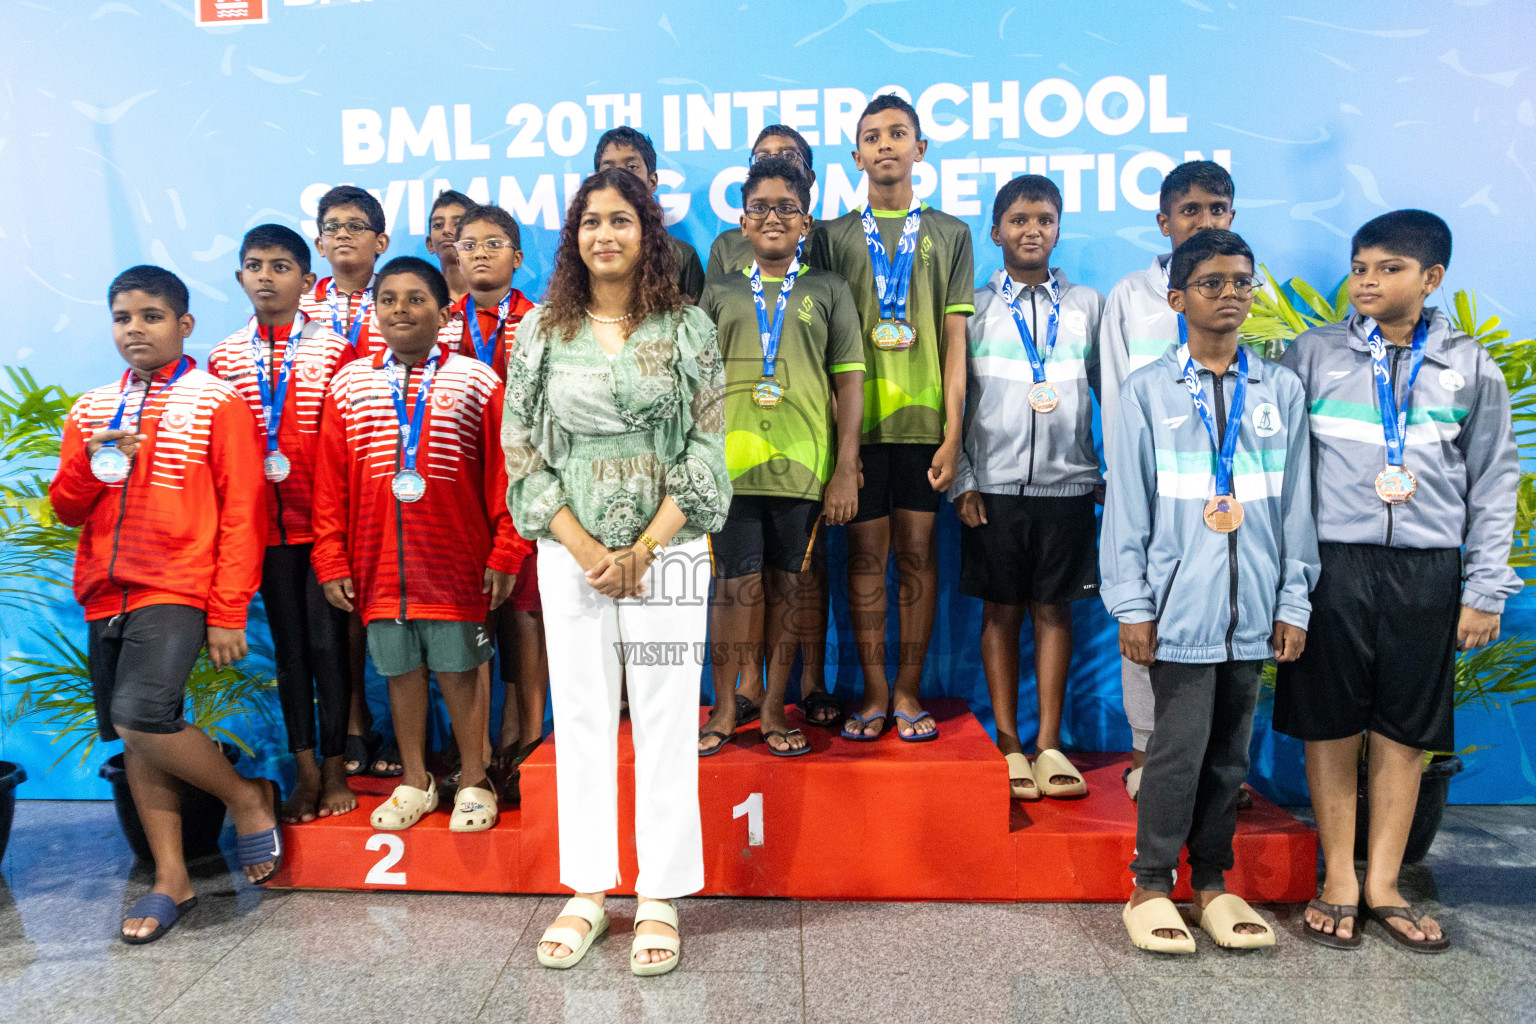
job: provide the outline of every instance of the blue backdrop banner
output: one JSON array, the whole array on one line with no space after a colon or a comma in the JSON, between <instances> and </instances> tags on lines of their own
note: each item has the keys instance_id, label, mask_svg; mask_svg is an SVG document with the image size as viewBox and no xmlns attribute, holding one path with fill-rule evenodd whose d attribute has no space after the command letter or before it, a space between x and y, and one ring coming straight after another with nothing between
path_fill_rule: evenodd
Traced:
<instances>
[{"instance_id":1,"label":"blue backdrop banner","mask_svg":"<svg viewBox=\"0 0 1536 1024\"><path fill-rule=\"evenodd\" d=\"M287 223L313 239L317 199L333 184L356 183L379 195L390 221L390 254L421 253L432 198L447 187L502 204L522 223L526 259L516 283L533 298L543 292L565 203L591 168L597 136L621 122L648 132L659 150L660 197L674 229L705 254L715 234L736 224L749 147L763 124L794 125L815 147L815 214L828 220L859 204L865 187L850 155L857 114L874 93L899 90L916 104L931 145L915 179L919 196L972 224L980 282L1001 262L987 235L994 192L1013 174L1047 173L1066 199L1057 265L1102 292L1167 248L1154 220L1161 175L1196 155L1228 165L1238 183L1235 224L1277 279L1299 275L1328 292L1344 277L1353 228L1391 207L1422 206L1448 219L1457 241L1441 303L1463 287L1523 338L1536 320L1528 241L1536 228L1536 129L1529 39L1536 17L1518 0L1402 0L1389 4L1113 0L1053 5L1030 0L828 0L769 3L452 0L73 0L7 4L0 15L7 56L0 120L0 293L20 319L0 338L0 362L79 391L120 374L104 297L111 276L132 263L153 262L178 272L192 289L196 357L248 317L234 274L240 235L259 222ZM1069 746L1126 749L1113 625L1098 602L1080 602L1066 725ZM1536 801L1536 780L1526 743L1536 719L1531 705L1460 714L1457 743L1480 745L1452 793L1461 802ZM965 697L987 717L978 651L980 604L957 595L958 527L946 505L939 538L945 583L924 690ZM29 764L28 796L105 796L91 766L43 770L55 758L44 737L19 725L0 735L0 756ZM1255 739L1256 769L1270 794L1301 800L1300 746L1272 735L1264 718ZM9 615L0 626L0 659L37 653L36 621ZM248 724L261 760L285 750L279 726ZM1523 595L1511 603L1505 632L1530 630L1534 605ZM841 694L858 690L860 676L852 663L830 671ZM78 610L61 606L51 621L79 631ZM834 641L847 639L845 602L836 600Z\"/></svg>"}]
</instances>

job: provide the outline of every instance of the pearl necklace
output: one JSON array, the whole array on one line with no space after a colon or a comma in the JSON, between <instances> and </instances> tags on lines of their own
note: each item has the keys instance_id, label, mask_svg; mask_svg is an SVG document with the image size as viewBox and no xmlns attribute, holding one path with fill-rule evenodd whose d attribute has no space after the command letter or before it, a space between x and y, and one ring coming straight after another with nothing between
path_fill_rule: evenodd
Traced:
<instances>
[{"instance_id":1,"label":"pearl necklace","mask_svg":"<svg viewBox=\"0 0 1536 1024\"><path fill-rule=\"evenodd\" d=\"M586 316L595 322L605 324L615 324L622 323L630 319L630 315L627 313L618 317L609 318L598 316L587 309Z\"/></svg>"}]
</instances>

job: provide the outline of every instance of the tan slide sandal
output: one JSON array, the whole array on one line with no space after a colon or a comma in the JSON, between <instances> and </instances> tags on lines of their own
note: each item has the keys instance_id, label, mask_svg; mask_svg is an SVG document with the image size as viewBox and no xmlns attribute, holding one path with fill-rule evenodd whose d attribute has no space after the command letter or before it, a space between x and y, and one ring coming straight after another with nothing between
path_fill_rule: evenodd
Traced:
<instances>
[{"instance_id":1,"label":"tan slide sandal","mask_svg":"<svg viewBox=\"0 0 1536 1024\"><path fill-rule=\"evenodd\" d=\"M566 946L572 951L564 957L557 957L537 951L537 960L543 966L555 969L566 969L574 966L582 960L596 940L609 929L609 918L604 908L586 897L576 896L569 899L563 907L559 917L576 917L588 922L589 928L584 936L573 928L552 926L545 931L539 940L541 944L548 942Z\"/></svg>"},{"instance_id":2,"label":"tan slide sandal","mask_svg":"<svg viewBox=\"0 0 1536 1024\"><path fill-rule=\"evenodd\" d=\"M1038 786L1045 796L1057 799L1077 798L1087 796L1088 788L1082 775L1060 751L1055 749L1048 749L1037 754L1034 764L1034 771ZM1051 779L1056 776L1066 776L1076 780L1070 783L1062 784L1051 783Z\"/></svg>"},{"instance_id":3,"label":"tan slide sandal","mask_svg":"<svg viewBox=\"0 0 1536 1024\"><path fill-rule=\"evenodd\" d=\"M1208 904L1200 915L1199 926L1221 947L1232 949L1248 949L1268 947L1275 945L1275 935L1271 927L1240 897L1230 893L1223 893ZM1264 931L1254 934L1238 933L1235 928L1241 924L1252 924L1261 927Z\"/></svg>"},{"instance_id":4,"label":"tan slide sandal","mask_svg":"<svg viewBox=\"0 0 1536 1024\"><path fill-rule=\"evenodd\" d=\"M681 940L679 936L636 935L632 943L631 966L632 973L637 976L656 976L668 973L676 968L680 959ZM675 910L668 902L657 900L643 900L638 906L635 917L635 926L644 921L658 921L678 931L678 918ZM658 962L642 963L636 958L641 951L658 950L673 952L673 956Z\"/></svg>"},{"instance_id":5,"label":"tan slide sandal","mask_svg":"<svg viewBox=\"0 0 1536 1024\"><path fill-rule=\"evenodd\" d=\"M1011 797L1016 800L1027 801L1040 800L1042 794L1026 756L1020 752L1005 755L1009 776ZM1022 785L1026 780L1030 785Z\"/></svg>"},{"instance_id":6,"label":"tan slide sandal","mask_svg":"<svg viewBox=\"0 0 1536 1024\"><path fill-rule=\"evenodd\" d=\"M371 823L377 830L398 831L408 829L426 815L435 811L438 805L438 793L434 777L429 783L428 789L424 790L402 784L396 787L390 798L376 808L371 817Z\"/></svg>"},{"instance_id":7,"label":"tan slide sandal","mask_svg":"<svg viewBox=\"0 0 1536 1024\"><path fill-rule=\"evenodd\" d=\"M1156 897L1133 907L1128 901L1123 911L1122 918L1134 946L1155 952L1175 954L1193 954L1197 949L1191 930L1170 898ZM1158 930L1172 930L1181 933L1182 938L1161 938L1154 933Z\"/></svg>"}]
</instances>

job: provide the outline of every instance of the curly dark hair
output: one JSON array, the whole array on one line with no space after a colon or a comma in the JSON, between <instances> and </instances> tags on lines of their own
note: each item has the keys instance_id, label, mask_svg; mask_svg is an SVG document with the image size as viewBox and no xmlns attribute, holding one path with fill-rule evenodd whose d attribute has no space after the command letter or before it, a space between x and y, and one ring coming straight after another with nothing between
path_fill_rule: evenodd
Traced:
<instances>
[{"instance_id":1,"label":"curly dark hair","mask_svg":"<svg viewBox=\"0 0 1536 1024\"><path fill-rule=\"evenodd\" d=\"M642 181L627 170L613 168L598 171L587 178L571 200L544 299L543 321L570 342L579 330L591 300L590 272L579 251L579 229L593 193L602 189L613 189L635 209L641 225L641 254L635 268L627 311L626 336L653 314L679 312L686 303L676 284L676 265L661 208Z\"/></svg>"}]
</instances>

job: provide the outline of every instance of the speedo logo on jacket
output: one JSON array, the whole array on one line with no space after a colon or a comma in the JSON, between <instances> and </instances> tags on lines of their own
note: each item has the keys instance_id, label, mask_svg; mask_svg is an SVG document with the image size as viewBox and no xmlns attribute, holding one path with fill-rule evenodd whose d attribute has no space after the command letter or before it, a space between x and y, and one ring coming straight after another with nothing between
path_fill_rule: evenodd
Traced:
<instances>
[{"instance_id":1,"label":"speedo logo on jacket","mask_svg":"<svg viewBox=\"0 0 1536 1024\"><path fill-rule=\"evenodd\" d=\"M1047 380L1054 386L1061 402L1050 413L1035 413L1027 397L1034 382L1033 371L1015 321L1001 292L1006 270L999 269L975 295L976 313L967 320L967 394L963 450L955 482L949 492L952 499L970 490L992 493L1069 497L1089 493L1101 481L1092 432L1093 393L1098 387L1098 336L1103 298L1093 289L1071 283L1060 269L1050 271L1061 297L1057 342L1045 364ZM1015 285L1014 294L1043 358L1052 298L1048 288Z\"/></svg>"},{"instance_id":2,"label":"speedo logo on jacket","mask_svg":"<svg viewBox=\"0 0 1536 1024\"><path fill-rule=\"evenodd\" d=\"M1216 453L1182 378L1188 348L1175 346L1125 380L1116 427L1116 459L1109 464L1107 500L1100 548L1101 594L1110 613L1123 622L1157 621L1159 660L1192 663L1266 659L1275 620L1306 628L1310 612L1309 594L1320 568L1312 518L1308 430L1303 390L1295 374L1250 352L1248 383L1231 483L1245 516L1236 532L1220 535L1205 524L1202 511L1215 490ZM1224 426L1237 384L1236 362L1219 380L1202 367L1198 374L1217 423Z\"/></svg>"},{"instance_id":3,"label":"speedo logo on jacket","mask_svg":"<svg viewBox=\"0 0 1536 1024\"><path fill-rule=\"evenodd\" d=\"M1353 312L1345 321L1308 330L1289 346L1281 362L1299 375L1309 402L1317 528L1320 541L1414 548L1465 548L1463 603L1496 614L1522 584L1508 564L1520 471L1506 383L1501 370L1481 345L1456 328L1439 309L1430 308L1423 363L1409 398L1404 464L1418 484L1412 499L1395 507L1381 501L1373 488L1387 455L1368 337L1376 325L1373 319ZM1388 364L1400 408L1403 402L1411 365L1411 349L1388 344Z\"/></svg>"}]
</instances>

